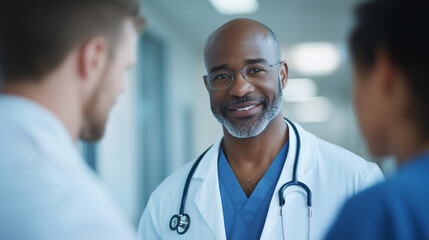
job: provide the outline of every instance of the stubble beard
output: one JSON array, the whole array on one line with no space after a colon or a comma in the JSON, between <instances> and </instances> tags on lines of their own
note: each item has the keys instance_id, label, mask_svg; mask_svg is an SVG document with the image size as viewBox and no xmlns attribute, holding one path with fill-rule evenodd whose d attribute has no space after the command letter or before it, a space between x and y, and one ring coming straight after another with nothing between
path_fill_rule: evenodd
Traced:
<instances>
[{"instance_id":1,"label":"stubble beard","mask_svg":"<svg viewBox=\"0 0 429 240\"><path fill-rule=\"evenodd\" d=\"M212 103L211 109L214 116L233 137L242 139L247 138L251 138L257 136L262 133L275 117L281 112L282 106L282 91L280 79L279 80L279 90L270 103L266 98L260 98L244 97L236 99L231 102L220 107L220 109L214 109ZM238 103L246 102L247 101L259 101L263 106L263 111L260 116L257 117L257 119L250 118L241 120L237 122L231 120L227 115L227 107Z\"/></svg>"}]
</instances>

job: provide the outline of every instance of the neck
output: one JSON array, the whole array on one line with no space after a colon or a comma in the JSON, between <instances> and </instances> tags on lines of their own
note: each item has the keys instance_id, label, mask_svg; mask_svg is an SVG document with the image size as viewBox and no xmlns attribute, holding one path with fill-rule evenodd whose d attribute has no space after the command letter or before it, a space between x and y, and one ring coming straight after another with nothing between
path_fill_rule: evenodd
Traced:
<instances>
[{"instance_id":1,"label":"neck","mask_svg":"<svg viewBox=\"0 0 429 240\"><path fill-rule=\"evenodd\" d=\"M247 197L250 197L254 189L286 142L288 138L288 131L286 123L284 121L281 113L274 119L273 119L263 132L257 136L246 139L239 139L232 136L224 129L224 137L222 143L222 147L229 163L240 185Z\"/></svg>"},{"instance_id":2,"label":"neck","mask_svg":"<svg viewBox=\"0 0 429 240\"><path fill-rule=\"evenodd\" d=\"M263 132L257 136L251 138L239 139L241 138L236 138L229 134L225 128L224 131L224 137L222 143L222 147L228 160L231 165L242 165L244 164L256 166L265 165L270 165L273 160L282 148L288 139L287 126L281 113L271 121Z\"/></svg>"},{"instance_id":3,"label":"neck","mask_svg":"<svg viewBox=\"0 0 429 240\"><path fill-rule=\"evenodd\" d=\"M26 80L19 83L7 84L3 85L3 93L15 95L26 98L39 104L44 107L56 116L66 129L69 134L75 142L78 138L81 121L81 113L77 99L72 87L69 82L69 79L52 77L52 78L40 80Z\"/></svg>"},{"instance_id":4,"label":"neck","mask_svg":"<svg viewBox=\"0 0 429 240\"><path fill-rule=\"evenodd\" d=\"M420 132L414 125L408 124L402 124L393 135L392 139L394 139L392 149L396 149L393 153L397 158L399 166L405 163L411 161L415 157L419 155L429 151L429 140L421 136Z\"/></svg>"}]
</instances>

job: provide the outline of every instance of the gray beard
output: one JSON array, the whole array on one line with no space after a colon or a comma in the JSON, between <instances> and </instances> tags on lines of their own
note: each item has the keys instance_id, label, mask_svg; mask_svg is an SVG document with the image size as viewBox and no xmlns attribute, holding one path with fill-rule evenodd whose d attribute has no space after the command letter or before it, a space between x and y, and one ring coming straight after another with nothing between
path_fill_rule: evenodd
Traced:
<instances>
[{"instance_id":1,"label":"gray beard","mask_svg":"<svg viewBox=\"0 0 429 240\"><path fill-rule=\"evenodd\" d=\"M273 98L272 102L268 102L267 99L258 99L259 101L262 100L262 104L264 105L264 109L261 115L255 120L242 120L239 122L234 122L229 119L226 114L226 110L227 106L222 106L223 111L216 111L212 106L212 111L215 117L232 136L236 138L249 138L257 136L263 132L271 121L279 114L282 108L282 99L281 82L279 85L279 92ZM230 103L227 105L231 105L244 101L237 98L237 100ZM246 101L255 100L250 98L243 97Z\"/></svg>"}]
</instances>

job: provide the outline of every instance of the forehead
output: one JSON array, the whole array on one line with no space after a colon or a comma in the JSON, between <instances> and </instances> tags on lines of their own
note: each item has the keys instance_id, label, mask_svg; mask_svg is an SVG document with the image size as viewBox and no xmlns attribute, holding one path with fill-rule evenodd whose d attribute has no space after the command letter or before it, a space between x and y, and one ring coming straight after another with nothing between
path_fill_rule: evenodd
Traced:
<instances>
[{"instance_id":1,"label":"forehead","mask_svg":"<svg viewBox=\"0 0 429 240\"><path fill-rule=\"evenodd\" d=\"M231 67L242 65L246 59L253 59L262 58L270 62L276 61L276 50L274 42L271 36L265 30L260 27L252 27L242 28L238 27L233 27L214 33L207 42L205 50L205 58L206 68L209 69L214 66L227 65Z\"/></svg>"}]
</instances>

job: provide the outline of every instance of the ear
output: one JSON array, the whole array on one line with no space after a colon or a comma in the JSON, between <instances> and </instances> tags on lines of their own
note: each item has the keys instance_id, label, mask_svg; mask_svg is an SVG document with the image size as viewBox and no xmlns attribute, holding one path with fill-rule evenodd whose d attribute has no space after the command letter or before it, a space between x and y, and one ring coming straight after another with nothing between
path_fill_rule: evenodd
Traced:
<instances>
[{"instance_id":1,"label":"ear","mask_svg":"<svg viewBox=\"0 0 429 240\"><path fill-rule=\"evenodd\" d=\"M282 89L284 89L286 86L288 78L288 66L286 62L287 61L282 61L280 64L280 68L279 77L281 81L282 85Z\"/></svg>"},{"instance_id":2,"label":"ear","mask_svg":"<svg viewBox=\"0 0 429 240\"><path fill-rule=\"evenodd\" d=\"M390 57L388 53L383 49L379 49L376 54L376 58L374 66L374 79L377 83L376 84L379 89L381 94L385 94L390 95L394 90L396 84L396 80L399 75L396 73L397 69L392 62Z\"/></svg>"},{"instance_id":3,"label":"ear","mask_svg":"<svg viewBox=\"0 0 429 240\"><path fill-rule=\"evenodd\" d=\"M101 74L103 74L104 69L107 63L108 53L108 47L107 40L102 37L97 37L89 39L79 50L78 65L78 71L81 78L82 79L87 81L93 79L99 79Z\"/></svg>"}]
</instances>

